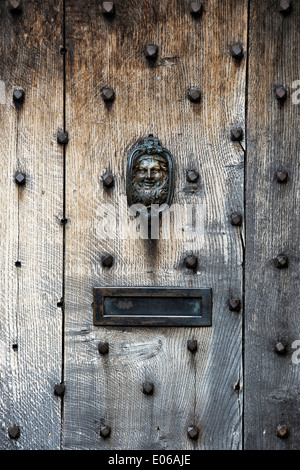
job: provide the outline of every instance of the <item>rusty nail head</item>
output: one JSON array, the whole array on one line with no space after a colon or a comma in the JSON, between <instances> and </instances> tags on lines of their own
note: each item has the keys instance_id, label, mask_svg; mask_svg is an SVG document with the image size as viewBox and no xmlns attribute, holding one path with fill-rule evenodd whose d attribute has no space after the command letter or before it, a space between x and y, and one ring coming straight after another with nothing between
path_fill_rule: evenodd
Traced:
<instances>
[{"instance_id":1,"label":"rusty nail head","mask_svg":"<svg viewBox=\"0 0 300 470\"><path fill-rule=\"evenodd\" d=\"M152 384L154 383L146 382L142 384L142 390L144 394L148 395L152 395L154 390L154 385Z\"/></svg>"},{"instance_id":2,"label":"rusty nail head","mask_svg":"<svg viewBox=\"0 0 300 470\"><path fill-rule=\"evenodd\" d=\"M102 425L100 428L100 433L101 437L106 438L110 436L111 432L111 427L107 425Z\"/></svg>"},{"instance_id":3,"label":"rusty nail head","mask_svg":"<svg viewBox=\"0 0 300 470\"><path fill-rule=\"evenodd\" d=\"M232 298L229 301L229 309L232 311L240 311L241 307L241 303L240 299Z\"/></svg>"},{"instance_id":4,"label":"rusty nail head","mask_svg":"<svg viewBox=\"0 0 300 470\"><path fill-rule=\"evenodd\" d=\"M277 86L275 90L275 95L278 100L285 100L287 97L287 89L283 86Z\"/></svg>"},{"instance_id":5,"label":"rusty nail head","mask_svg":"<svg viewBox=\"0 0 300 470\"><path fill-rule=\"evenodd\" d=\"M14 425L14 426L8 428L8 434L11 439L16 439L20 437L20 428L18 426Z\"/></svg>"},{"instance_id":6,"label":"rusty nail head","mask_svg":"<svg viewBox=\"0 0 300 470\"><path fill-rule=\"evenodd\" d=\"M16 184L20 185L20 186L25 184L26 182L26 174L24 173L17 173L15 177L15 180Z\"/></svg>"},{"instance_id":7,"label":"rusty nail head","mask_svg":"<svg viewBox=\"0 0 300 470\"><path fill-rule=\"evenodd\" d=\"M57 142L60 144L64 144L68 143L69 138L68 136L68 132L66 131L58 131L57 136Z\"/></svg>"},{"instance_id":8,"label":"rusty nail head","mask_svg":"<svg viewBox=\"0 0 300 470\"><path fill-rule=\"evenodd\" d=\"M195 352L196 352L198 348L198 344L197 340L188 340L187 343L187 347L189 351L194 353Z\"/></svg>"},{"instance_id":9,"label":"rusty nail head","mask_svg":"<svg viewBox=\"0 0 300 470\"><path fill-rule=\"evenodd\" d=\"M283 438L287 437L288 435L288 429L286 425L278 425L276 429L277 429L277 436Z\"/></svg>"},{"instance_id":10,"label":"rusty nail head","mask_svg":"<svg viewBox=\"0 0 300 470\"><path fill-rule=\"evenodd\" d=\"M275 347L275 351L279 354L285 354L286 352L286 343L280 341L276 343Z\"/></svg>"},{"instance_id":11,"label":"rusty nail head","mask_svg":"<svg viewBox=\"0 0 300 470\"><path fill-rule=\"evenodd\" d=\"M106 255L103 255L101 260L102 262L102 266L105 267L111 267L113 264L113 256L109 254L104 254Z\"/></svg>"},{"instance_id":12,"label":"rusty nail head","mask_svg":"<svg viewBox=\"0 0 300 470\"><path fill-rule=\"evenodd\" d=\"M147 58L154 59L157 57L158 51L158 46L154 44L147 44L145 48L145 54Z\"/></svg>"},{"instance_id":13,"label":"rusty nail head","mask_svg":"<svg viewBox=\"0 0 300 470\"><path fill-rule=\"evenodd\" d=\"M102 2L102 13L107 14L105 15L110 15L114 14L115 11L114 6L114 2Z\"/></svg>"},{"instance_id":14,"label":"rusty nail head","mask_svg":"<svg viewBox=\"0 0 300 470\"><path fill-rule=\"evenodd\" d=\"M236 59L240 59L242 58L244 54L243 50L243 46L239 43L234 43L231 47L231 51L232 57Z\"/></svg>"},{"instance_id":15,"label":"rusty nail head","mask_svg":"<svg viewBox=\"0 0 300 470\"><path fill-rule=\"evenodd\" d=\"M190 13L193 15L200 15L202 10L202 4L200 2L196 1L191 1L190 4Z\"/></svg>"},{"instance_id":16,"label":"rusty nail head","mask_svg":"<svg viewBox=\"0 0 300 470\"><path fill-rule=\"evenodd\" d=\"M24 101L25 96L25 92L22 90L16 89L18 90L14 90L13 95L13 99L15 102L19 102L19 103Z\"/></svg>"},{"instance_id":17,"label":"rusty nail head","mask_svg":"<svg viewBox=\"0 0 300 470\"><path fill-rule=\"evenodd\" d=\"M201 98L201 92L199 88L191 88L188 93L188 99L192 102L199 102Z\"/></svg>"},{"instance_id":18,"label":"rusty nail head","mask_svg":"<svg viewBox=\"0 0 300 470\"><path fill-rule=\"evenodd\" d=\"M21 0L10 0L10 6L11 10L17 10L21 9Z\"/></svg>"},{"instance_id":19,"label":"rusty nail head","mask_svg":"<svg viewBox=\"0 0 300 470\"><path fill-rule=\"evenodd\" d=\"M102 97L104 101L110 101L114 100L115 96L114 90L110 87L105 87L102 91Z\"/></svg>"},{"instance_id":20,"label":"rusty nail head","mask_svg":"<svg viewBox=\"0 0 300 470\"><path fill-rule=\"evenodd\" d=\"M54 387L54 393L56 396L60 396L60 397L64 396L65 390L65 384L63 383L59 383L61 384L56 384Z\"/></svg>"},{"instance_id":21,"label":"rusty nail head","mask_svg":"<svg viewBox=\"0 0 300 470\"><path fill-rule=\"evenodd\" d=\"M194 426L189 426L187 430L188 435L190 439L195 440L197 439L199 435L199 431L198 427Z\"/></svg>"},{"instance_id":22,"label":"rusty nail head","mask_svg":"<svg viewBox=\"0 0 300 470\"><path fill-rule=\"evenodd\" d=\"M281 183L285 183L287 181L288 177L288 173L285 171L278 171L276 174L276 176L277 182Z\"/></svg>"},{"instance_id":23,"label":"rusty nail head","mask_svg":"<svg viewBox=\"0 0 300 470\"><path fill-rule=\"evenodd\" d=\"M186 178L188 182L196 183L198 181L199 177L199 173L197 171L193 170L189 170L188 172L187 170L187 176Z\"/></svg>"},{"instance_id":24,"label":"rusty nail head","mask_svg":"<svg viewBox=\"0 0 300 470\"><path fill-rule=\"evenodd\" d=\"M102 355L110 353L109 352L109 343L107 342L99 342L98 344L98 348L99 354L103 354Z\"/></svg>"},{"instance_id":25,"label":"rusty nail head","mask_svg":"<svg viewBox=\"0 0 300 470\"><path fill-rule=\"evenodd\" d=\"M290 12L291 8L291 1L289 0L281 0L280 3L280 12L285 13L286 13Z\"/></svg>"},{"instance_id":26,"label":"rusty nail head","mask_svg":"<svg viewBox=\"0 0 300 470\"><path fill-rule=\"evenodd\" d=\"M234 141L241 141L243 138L243 129L241 128L234 128L236 129L231 129L231 140Z\"/></svg>"},{"instance_id":27,"label":"rusty nail head","mask_svg":"<svg viewBox=\"0 0 300 470\"><path fill-rule=\"evenodd\" d=\"M194 255L190 255L185 258L185 264L186 268L191 269L195 269L197 266L198 260L196 256Z\"/></svg>"},{"instance_id":28,"label":"rusty nail head","mask_svg":"<svg viewBox=\"0 0 300 470\"><path fill-rule=\"evenodd\" d=\"M242 215L238 213L232 213L230 219L231 224L236 226L240 226L242 223Z\"/></svg>"},{"instance_id":29,"label":"rusty nail head","mask_svg":"<svg viewBox=\"0 0 300 470\"><path fill-rule=\"evenodd\" d=\"M288 257L284 254L279 254L275 259L275 264L278 269L279 267L279 269L288 267Z\"/></svg>"}]
</instances>

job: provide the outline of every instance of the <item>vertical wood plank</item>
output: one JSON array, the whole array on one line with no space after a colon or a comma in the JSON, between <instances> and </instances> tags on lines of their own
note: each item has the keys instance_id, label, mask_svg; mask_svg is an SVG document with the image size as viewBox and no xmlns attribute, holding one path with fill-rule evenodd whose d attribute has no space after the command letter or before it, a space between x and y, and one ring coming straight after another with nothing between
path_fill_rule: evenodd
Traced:
<instances>
[{"instance_id":1,"label":"vertical wood plank","mask_svg":"<svg viewBox=\"0 0 300 470\"><path fill-rule=\"evenodd\" d=\"M0 7L1 17L0 31L1 51L0 77L1 89L0 109L2 126L0 152L1 176L1 204L2 214L0 227L1 312L0 320L1 376L0 410L1 420L0 445L1 449L60 449L61 400L53 394L53 386L61 380L62 323L61 310L56 306L62 294L63 241L60 223L63 197L63 165L62 150L56 142L57 129L62 126L63 108L63 61L59 52L62 36L62 1L39 2L28 0L22 4L22 11L10 11L10 2L2 2ZM14 89L23 89L25 93L24 104L16 105L13 101ZM26 173L26 185L18 187L14 180L14 174L19 171ZM8 428L15 425L20 428L20 438L9 439ZM20 263L18 268L14 262Z\"/></svg>"},{"instance_id":2,"label":"vertical wood plank","mask_svg":"<svg viewBox=\"0 0 300 470\"><path fill-rule=\"evenodd\" d=\"M298 307L299 273L299 161L299 125L300 107L293 100L293 82L299 79L299 30L300 2L292 2L292 11L286 16L279 11L279 2L270 0L265 2L254 0L250 2L250 23L249 80L247 188L246 192L247 210L246 288L245 297L246 320L245 341L245 449L299 449L299 365L292 362L293 342L300 339ZM285 269L275 268L274 260L279 253L285 253L289 258L289 267ZM282 103L275 98L274 90L280 84L288 89L288 98ZM276 427L283 424L288 426L289 436L285 439L278 438ZM277 182L275 175L278 170L287 170L289 180L285 183ZM287 353L282 355L275 353L275 345L279 341L287 342Z\"/></svg>"},{"instance_id":3,"label":"vertical wood plank","mask_svg":"<svg viewBox=\"0 0 300 470\"><path fill-rule=\"evenodd\" d=\"M239 63L231 57L230 44L241 41L247 55L247 1L205 1L202 17L196 20L189 12L189 2L176 1L130 0L115 2L116 14L111 20L101 14L100 3L94 0L68 1L66 9L67 67L66 72L67 90L66 113L70 141L67 148L66 193L66 320L65 369L66 385L63 447L67 449L241 449L242 383L242 314L228 310L228 298L242 296L243 227L233 227L229 221L231 212L243 212L244 143L230 141L230 127L244 127L245 107L245 57ZM187 203L199 210L200 223L191 237L180 237L173 230L169 238L151 242L120 237L120 224L126 220L125 177L128 154L138 141L152 133L174 155L176 166L176 185L174 206L179 217ZM213 287L213 328L93 328L92 298L93 286L139 286ZM158 60L152 69L147 63L142 50L147 42L159 45ZM106 239L100 236L105 203L117 214L109 224ZM193 274L183 267L184 256L192 251L199 257L198 271ZM115 175L115 186L108 194L104 189L100 177L108 170ZM199 104L188 102L187 89L193 86L200 86L203 98ZM114 102L107 107L102 100L101 91L104 86L112 86L116 95ZM194 169L200 172L199 184L192 186L186 182L186 169ZM112 253L115 261L111 269L103 269L100 260L104 252ZM186 430L189 425L199 426L200 436L196 442L188 439ZM146 396L140 391L143 381L154 382L154 396ZM186 347L187 339L198 339L199 350L193 357ZM110 353L102 357L97 350L98 341L109 341ZM98 435L102 424L112 426L111 436L105 440Z\"/></svg>"}]
</instances>

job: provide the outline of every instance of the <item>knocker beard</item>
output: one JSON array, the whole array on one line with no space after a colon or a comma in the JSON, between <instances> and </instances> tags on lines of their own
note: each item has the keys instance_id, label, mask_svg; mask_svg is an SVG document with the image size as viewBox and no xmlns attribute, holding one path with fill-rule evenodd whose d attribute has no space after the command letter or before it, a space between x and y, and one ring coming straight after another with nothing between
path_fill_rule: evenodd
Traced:
<instances>
[{"instance_id":1,"label":"knocker beard","mask_svg":"<svg viewBox=\"0 0 300 470\"><path fill-rule=\"evenodd\" d=\"M147 189L134 186L132 194L132 199L134 204L139 203L143 204L147 207L151 206L151 204L162 204L166 202L168 194L168 179L164 184L164 185L156 189Z\"/></svg>"}]
</instances>

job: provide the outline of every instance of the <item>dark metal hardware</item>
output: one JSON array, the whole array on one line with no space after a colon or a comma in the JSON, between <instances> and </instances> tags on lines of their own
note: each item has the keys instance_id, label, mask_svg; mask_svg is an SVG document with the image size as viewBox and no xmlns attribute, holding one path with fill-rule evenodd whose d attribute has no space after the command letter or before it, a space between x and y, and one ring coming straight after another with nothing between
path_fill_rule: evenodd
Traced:
<instances>
[{"instance_id":1,"label":"dark metal hardware","mask_svg":"<svg viewBox=\"0 0 300 470\"><path fill-rule=\"evenodd\" d=\"M127 170L127 185L126 183L128 205L139 204L144 205L150 216L151 205L156 204L161 205L165 204L171 206L174 189L174 161L170 152L166 149L160 146L157 138L152 137L144 138L144 143L134 148L130 154L128 159Z\"/></svg>"},{"instance_id":2,"label":"dark metal hardware","mask_svg":"<svg viewBox=\"0 0 300 470\"><path fill-rule=\"evenodd\" d=\"M191 269L196 269L197 267L198 262L198 258L194 255L190 255L186 257L184 261L185 265L186 268Z\"/></svg>"},{"instance_id":3,"label":"dark metal hardware","mask_svg":"<svg viewBox=\"0 0 300 470\"><path fill-rule=\"evenodd\" d=\"M63 383L59 383L61 384L56 384L54 387L54 393L56 396L60 396L60 397L64 396L65 390L65 384Z\"/></svg>"},{"instance_id":4,"label":"dark metal hardware","mask_svg":"<svg viewBox=\"0 0 300 470\"><path fill-rule=\"evenodd\" d=\"M67 144L69 139L68 132L66 131L61 131L63 130L59 131L58 130L57 137L57 142L60 144Z\"/></svg>"},{"instance_id":5,"label":"dark metal hardware","mask_svg":"<svg viewBox=\"0 0 300 470\"><path fill-rule=\"evenodd\" d=\"M114 184L114 178L112 173L108 172L109 173L106 173L102 176L103 184L106 188L111 188Z\"/></svg>"},{"instance_id":6,"label":"dark metal hardware","mask_svg":"<svg viewBox=\"0 0 300 470\"><path fill-rule=\"evenodd\" d=\"M109 353L109 343L107 342L99 342L98 345L98 350L99 354L104 355Z\"/></svg>"},{"instance_id":7,"label":"dark metal hardware","mask_svg":"<svg viewBox=\"0 0 300 470\"><path fill-rule=\"evenodd\" d=\"M286 352L286 343L280 341L275 344L275 351L279 354L285 354Z\"/></svg>"},{"instance_id":8,"label":"dark metal hardware","mask_svg":"<svg viewBox=\"0 0 300 470\"><path fill-rule=\"evenodd\" d=\"M276 429L277 431L277 436L281 438L286 438L288 435L288 429L286 425L281 425L283 424L279 425L278 425Z\"/></svg>"},{"instance_id":9,"label":"dark metal hardware","mask_svg":"<svg viewBox=\"0 0 300 470\"><path fill-rule=\"evenodd\" d=\"M284 254L279 254L275 259L275 266L280 269L285 268L289 267L288 266L289 261L287 256Z\"/></svg>"},{"instance_id":10,"label":"dark metal hardware","mask_svg":"<svg viewBox=\"0 0 300 470\"><path fill-rule=\"evenodd\" d=\"M212 296L212 290L209 288L145 287L120 287L118 288L109 287L105 288L93 288L94 300L93 304L94 310L94 325L105 326L211 326L212 322L211 314Z\"/></svg>"},{"instance_id":11,"label":"dark metal hardware","mask_svg":"<svg viewBox=\"0 0 300 470\"><path fill-rule=\"evenodd\" d=\"M241 303L240 299L231 298L229 301L229 309L232 311L240 311L241 307Z\"/></svg>"},{"instance_id":12,"label":"dark metal hardware","mask_svg":"<svg viewBox=\"0 0 300 470\"><path fill-rule=\"evenodd\" d=\"M191 102L195 102L195 103L200 101L201 97L201 92L199 88L191 88L188 92L188 98Z\"/></svg>"},{"instance_id":13,"label":"dark metal hardware","mask_svg":"<svg viewBox=\"0 0 300 470\"><path fill-rule=\"evenodd\" d=\"M201 14L202 10L202 4L200 2L196 1L191 1L190 4L190 13L194 16L199 16Z\"/></svg>"},{"instance_id":14,"label":"dark metal hardware","mask_svg":"<svg viewBox=\"0 0 300 470\"><path fill-rule=\"evenodd\" d=\"M20 0L9 0L10 9L13 10L21 10L22 5L22 1Z\"/></svg>"},{"instance_id":15,"label":"dark metal hardware","mask_svg":"<svg viewBox=\"0 0 300 470\"><path fill-rule=\"evenodd\" d=\"M154 391L154 387L153 383L147 382L146 382L142 384L142 390L144 394L148 395L152 395Z\"/></svg>"},{"instance_id":16,"label":"dark metal hardware","mask_svg":"<svg viewBox=\"0 0 300 470\"><path fill-rule=\"evenodd\" d=\"M285 171L278 171L276 174L276 176L277 182L282 183L288 182L287 181L288 177L288 173Z\"/></svg>"},{"instance_id":17,"label":"dark metal hardware","mask_svg":"<svg viewBox=\"0 0 300 470\"><path fill-rule=\"evenodd\" d=\"M199 173L197 171L193 170L189 170L188 169L186 178L188 182L195 183L198 181L199 177Z\"/></svg>"},{"instance_id":18,"label":"dark metal hardware","mask_svg":"<svg viewBox=\"0 0 300 470\"><path fill-rule=\"evenodd\" d=\"M289 13L291 10L291 1L289 0L281 0L280 3L280 12L283 13Z\"/></svg>"},{"instance_id":19,"label":"dark metal hardware","mask_svg":"<svg viewBox=\"0 0 300 470\"><path fill-rule=\"evenodd\" d=\"M243 46L239 43L238 42L231 45L231 53L232 57L238 60L242 59L243 55L244 55Z\"/></svg>"},{"instance_id":20,"label":"dark metal hardware","mask_svg":"<svg viewBox=\"0 0 300 470\"><path fill-rule=\"evenodd\" d=\"M287 97L287 89L283 86L277 86L275 90L275 95L278 100L282 101L286 99Z\"/></svg>"},{"instance_id":21,"label":"dark metal hardware","mask_svg":"<svg viewBox=\"0 0 300 470\"><path fill-rule=\"evenodd\" d=\"M102 425L100 428L100 433L101 437L106 438L110 436L111 432L111 427L107 425Z\"/></svg>"},{"instance_id":22,"label":"dark metal hardware","mask_svg":"<svg viewBox=\"0 0 300 470\"><path fill-rule=\"evenodd\" d=\"M239 213L232 213L230 217L230 221L232 225L237 226L241 226L242 222L242 215Z\"/></svg>"},{"instance_id":23,"label":"dark metal hardware","mask_svg":"<svg viewBox=\"0 0 300 470\"><path fill-rule=\"evenodd\" d=\"M104 254L106 255L103 255L101 260L102 264L103 267L107 267L107 268L112 266L113 264L114 259L112 255L108 254Z\"/></svg>"},{"instance_id":24,"label":"dark metal hardware","mask_svg":"<svg viewBox=\"0 0 300 470\"><path fill-rule=\"evenodd\" d=\"M16 102L20 103L24 101L25 96L25 92L22 90L14 90L13 95L13 100Z\"/></svg>"},{"instance_id":25,"label":"dark metal hardware","mask_svg":"<svg viewBox=\"0 0 300 470\"><path fill-rule=\"evenodd\" d=\"M189 351L193 353L197 351L198 347L198 343L197 340L188 340L187 343L187 347Z\"/></svg>"},{"instance_id":26,"label":"dark metal hardware","mask_svg":"<svg viewBox=\"0 0 300 470\"><path fill-rule=\"evenodd\" d=\"M18 426L14 425L14 426L8 428L8 434L11 439L16 439L20 437L20 428Z\"/></svg>"},{"instance_id":27,"label":"dark metal hardware","mask_svg":"<svg viewBox=\"0 0 300 470\"><path fill-rule=\"evenodd\" d=\"M20 185L25 185L26 181L26 174L24 173L17 173L15 177L15 181L17 185L22 186Z\"/></svg>"},{"instance_id":28,"label":"dark metal hardware","mask_svg":"<svg viewBox=\"0 0 300 470\"><path fill-rule=\"evenodd\" d=\"M115 12L114 2L108 1L104 1L106 2L102 2L102 13L105 15L113 15Z\"/></svg>"},{"instance_id":29,"label":"dark metal hardware","mask_svg":"<svg viewBox=\"0 0 300 470\"><path fill-rule=\"evenodd\" d=\"M102 97L104 101L113 101L115 97L115 95L114 90L110 87L105 87L102 91Z\"/></svg>"},{"instance_id":30,"label":"dark metal hardware","mask_svg":"<svg viewBox=\"0 0 300 470\"><path fill-rule=\"evenodd\" d=\"M187 433L190 439L194 440L198 439L199 434L199 430L198 427L194 426L189 426L187 430Z\"/></svg>"},{"instance_id":31,"label":"dark metal hardware","mask_svg":"<svg viewBox=\"0 0 300 470\"><path fill-rule=\"evenodd\" d=\"M149 44L145 46L145 54L146 58L151 59L156 59L158 54L158 46L154 44Z\"/></svg>"},{"instance_id":32,"label":"dark metal hardware","mask_svg":"<svg viewBox=\"0 0 300 470\"><path fill-rule=\"evenodd\" d=\"M234 128L236 129L231 129L231 140L234 141L241 141L243 138L243 129L241 128Z\"/></svg>"}]
</instances>

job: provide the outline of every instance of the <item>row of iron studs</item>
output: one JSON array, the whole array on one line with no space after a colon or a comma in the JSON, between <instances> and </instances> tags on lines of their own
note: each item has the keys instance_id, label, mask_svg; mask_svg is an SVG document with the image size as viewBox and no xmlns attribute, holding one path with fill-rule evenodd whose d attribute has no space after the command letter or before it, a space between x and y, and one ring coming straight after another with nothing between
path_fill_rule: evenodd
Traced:
<instances>
[{"instance_id":1,"label":"row of iron studs","mask_svg":"<svg viewBox=\"0 0 300 470\"><path fill-rule=\"evenodd\" d=\"M145 57L151 61L156 60L158 52L158 45L150 44L145 47ZM236 43L231 46L231 56L237 60L241 60L244 55L243 48L240 43ZM191 88L188 92L188 99L192 102L199 103L201 99L201 92L199 88ZM288 95L287 89L283 86L279 86L275 88L275 96L280 102L284 102ZM288 267L288 257L282 253L275 258L275 266L280 269ZM114 15L115 11L114 2L102 2L102 13L105 15ZM102 91L102 97L104 101L113 101L115 97L115 93L113 89L109 87L105 87ZM13 94L13 100L17 105L21 105L24 101L25 95L24 90L16 89ZM185 266L189 269L196 269L198 262L196 255L189 255L185 260ZM202 11L202 7L201 3L192 1L190 4L190 13L194 16L199 16ZM231 129L230 137L232 141L241 141L243 138L243 131L241 128ZM280 0L280 12L287 15L291 10L291 0ZM241 307L241 303L240 299L229 299L228 303L230 311L240 311ZM276 179L279 184L288 182L288 174L284 169L276 172ZM11 439L16 439L20 437L20 428L15 425L8 428L8 434ZM57 140L58 144L67 144L69 139L67 131L58 131ZM194 440L198 438L199 434L199 429L195 426L188 426L187 433L189 438ZM237 226L242 226L242 215L238 213L232 213L230 219L231 224ZM288 436L288 430L287 425L281 424L277 426L277 435L283 439ZM26 174L18 171L15 176L15 181L18 186L22 186L26 184ZM199 177L199 173L195 170L189 170L187 173L187 182L196 183ZM145 381L142 386L143 394L152 395L154 390L154 384ZM103 183L106 188L112 187L114 183L113 175L109 174L103 175ZM279 341L275 344L275 351L279 354L285 354L287 346L285 342ZM109 254L102 256L102 265L105 267L111 267L113 263L113 257ZM21 0L10 0L10 7L12 11L21 11L22 4ZM61 397L65 394L65 385L62 383L54 386L54 394ZM107 425L100 426L100 435L104 438L109 437L111 433L111 428ZM99 343L98 350L100 354L106 354L110 351L108 343ZM197 351L197 340L190 340L187 345L188 349L193 353ZM16 260L15 267L21 267L21 262ZM67 222L62 219L62 223Z\"/></svg>"}]
</instances>

